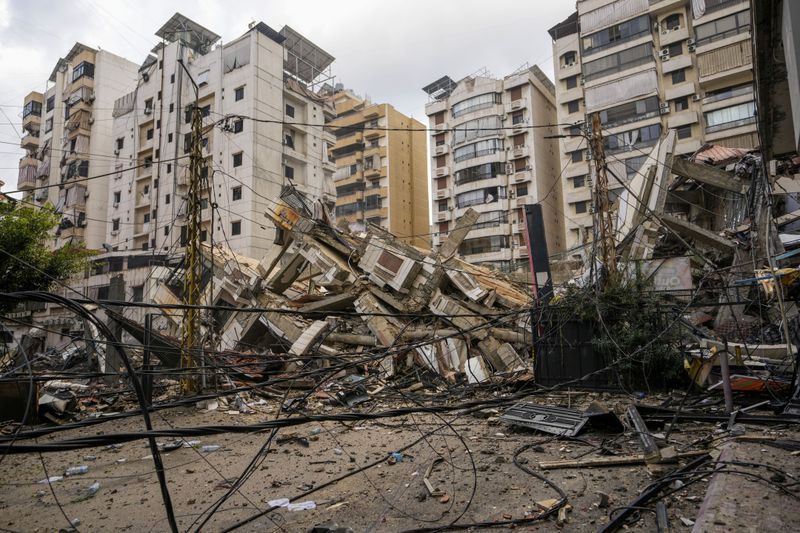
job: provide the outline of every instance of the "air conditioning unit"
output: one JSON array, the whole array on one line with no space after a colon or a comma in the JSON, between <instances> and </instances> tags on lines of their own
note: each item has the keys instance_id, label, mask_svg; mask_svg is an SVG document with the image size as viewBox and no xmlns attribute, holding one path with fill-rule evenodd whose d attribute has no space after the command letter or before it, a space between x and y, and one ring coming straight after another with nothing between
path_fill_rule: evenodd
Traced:
<instances>
[{"instance_id":1,"label":"air conditioning unit","mask_svg":"<svg viewBox=\"0 0 800 533\"><path fill-rule=\"evenodd\" d=\"M144 72L142 75L143 80L144 82L148 82L150 77L148 73Z\"/></svg>"},{"instance_id":2,"label":"air conditioning unit","mask_svg":"<svg viewBox=\"0 0 800 533\"><path fill-rule=\"evenodd\" d=\"M443 190L437 190L436 197L438 199L442 199L446 197L446 193L447 193L446 189L441 189Z\"/></svg>"},{"instance_id":3,"label":"air conditioning unit","mask_svg":"<svg viewBox=\"0 0 800 533\"><path fill-rule=\"evenodd\" d=\"M438 177L442 177L447 175L447 169L445 168L438 168L436 171L436 176Z\"/></svg>"},{"instance_id":4,"label":"air conditioning unit","mask_svg":"<svg viewBox=\"0 0 800 533\"><path fill-rule=\"evenodd\" d=\"M669 102L663 102L659 104L659 113L662 114L668 114L670 111L670 107Z\"/></svg>"},{"instance_id":5,"label":"air conditioning unit","mask_svg":"<svg viewBox=\"0 0 800 533\"><path fill-rule=\"evenodd\" d=\"M692 38L691 38L687 40L687 45L691 47L696 45L696 40Z\"/></svg>"},{"instance_id":6,"label":"air conditioning unit","mask_svg":"<svg viewBox=\"0 0 800 533\"><path fill-rule=\"evenodd\" d=\"M89 97L87 98L87 102L91 103L95 101L96 95L95 97L95 93L91 93Z\"/></svg>"},{"instance_id":7,"label":"air conditioning unit","mask_svg":"<svg viewBox=\"0 0 800 533\"><path fill-rule=\"evenodd\" d=\"M583 85L584 85L586 81L585 76L581 76L580 79L580 84Z\"/></svg>"},{"instance_id":8,"label":"air conditioning unit","mask_svg":"<svg viewBox=\"0 0 800 533\"><path fill-rule=\"evenodd\" d=\"M514 173L514 167L512 163L506 163L505 171L506 175L510 175Z\"/></svg>"},{"instance_id":9,"label":"air conditioning unit","mask_svg":"<svg viewBox=\"0 0 800 533\"><path fill-rule=\"evenodd\" d=\"M692 101L700 101L702 98L703 97L699 94L695 94L693 95L692 96Z\"/></svg>"},{"instance_id":10,"label":"air conditioning unit","mask_svg":"<svg viewBox=\"0 0 800 533\"><path fill-rule=\"evenodd\" d=\"M119 234L119 230L112 230L111 233L112 236L115 236Z\"/></svg>"},{"instance_id":11,"label":"air conditioning unit","mask_svg":"<svg viewBox=\"0 0 800 533\"><path fill-rule=\"evenodd\" d=\"M91 117L88 120L88 124L91 125L93 124L95 120L93 119L95 118Z\"/></svg>"},{"instance_id":12,"label":"air conditioning unit","mask_svg":"<svg viewBox=\"0 0 800 533\"><path fill-rule=\"evenodd\" d=\"M670 56L669 49L665 48L659 51L659 57L662 61L666 61L670 59Z\"/></svg>"},{"instance_id":13,"label":"air conditioning unit","mask_svg":"<svg viewBox=\"0 0 800 533\"><path fill-rule=\"evenodd\" d=\"M570 62L565 64L565 68L569 68L575 66L576 63L574 62Z\"/></svg>"},{"instance_id":14,"label":"air conditioning unit","mask_svg":"<svg viewBox=\"0 0 800 533\"><path fill-rule=\"evenodd\" d=\"M153 111L151 107L146 107L144 110L144 114L147 115L148 115L152 114L152 110Z\"/></svg>"},{"instance_id":15,"label":"air conditioning unit","mask_svg":"<svg viewBox=\"0 0 800 533\"><path fill-rule=\"evenodd\" d=\"M694 52L696 49L696 45L695 44L691 44L687 45L688 52Z\"/></svg>"},{"instance_id":16,"label":"air conditioning unit","mask_svg":"<svg viewBox=\"0 0 800 533\"><path fill-rule=\"evenodd\" d=\"M515 110L519 109L523 107L523 103L522 100L517 100L511 102L510 106L512 110Z\"/></svg>"},{"instance_id":17,"label":"air conditioning unit","mask_svg":"<svg viewBox=\"0 0 800 533\"><path fill-rule=\"evenodd\" d=\"M112 204L114 208L117 208L119 206L119 202L115 202Z\"/></svg>"},{"instance_id":18,"label":"air conditioning unit","mask_svg":"<svg viewBox=\"0 0 800 533\"><path fill-rule=\"evenodd\" d=\"M119 155L120 152L119 149L114 149L114 155Z\"/></svg>"}]
</instances>

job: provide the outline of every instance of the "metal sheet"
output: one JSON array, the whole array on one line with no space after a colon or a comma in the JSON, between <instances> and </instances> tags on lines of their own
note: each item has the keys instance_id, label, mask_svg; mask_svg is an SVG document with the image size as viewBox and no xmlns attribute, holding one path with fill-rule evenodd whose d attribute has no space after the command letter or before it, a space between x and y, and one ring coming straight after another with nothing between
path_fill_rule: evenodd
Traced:
<instances>
[{"instance_id":1,"label":"metal sheet","mask_svg":"<svg viewBox=\"0 0 800 533\"><path fill-rule=\"evenodd\" d=\"M511 424L520 425L548 433L563 436L576 436L588 421L584 413L572 409L547 406L541 406L528 402L521 402L509 408L499 419Z\"/></svg>"}]
</instances>

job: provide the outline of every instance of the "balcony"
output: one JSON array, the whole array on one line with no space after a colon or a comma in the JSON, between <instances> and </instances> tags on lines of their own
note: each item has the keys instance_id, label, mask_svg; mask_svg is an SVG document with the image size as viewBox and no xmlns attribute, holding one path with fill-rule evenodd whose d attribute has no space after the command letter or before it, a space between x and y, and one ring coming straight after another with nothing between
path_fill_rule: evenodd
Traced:
<instances>
[{"instance_id":1,"label":"balcony","mask_svg":"<svg viewBox=\"0 0 800 533\"><path fill-rule=\"evenodd\" d=\"M449 146L446 144L441 144L434 147L434 155L445 155L449 150Z\"/></svg>"},{"instance_id":2,"label":"balcony","mask_svg":"<svg viewBox=\"0 0 800 533\"><path fill-rule=\"evenodd\" d=\"M697 61L700 84L705 83L743 72L749 71L752 67L752 44L749 38L747 40L741 41L707 52L697 55Z\"/></svg>"},{"instance_id":3,"label":"balcony","mask_svg":"<svg viewBox=\"0 0 800 533\"><path fill-rule=\"evenodd\" d=\"M445 210L447 211L441 211L437 212L436 216L436 220L439 222L449 221L451 217L451 214L449 210Z\"/></svg>"},{"instance_id":4,"label":"balcony","mask_svg":"<svg viewBox=\"0 0 800 533\"><path fill-rule=\"evenodd\" d=\"M22 128L27 131L33 131L38 132L40 128L41 122L41 116L34 113L31 113L23 117L22 122Z\"/></svg>"},{"instance_id":5,"label":"balcony","mask_svg":"<svg viewBox=\"0 0 800 533\"><path fill-rule=\"evenodd\" d=\"M737 4L745 3L745 0L705 0L705 6L706 8L705 15L733 6Z\"/></svg>"},{"instance_id":6,"label":"balcony","mask_svg":"<svg viewBox=\"0 0 800 533\"><path fill-rule=\"evenodd\" d=\"M369 179L370 178L382 177L381 176L383 167L373 167L375 168L365 169L363 172L364 177Z\"/></svg>"},{"instance_id":7,"label":"balcony","mask_svg":"<svg viewBox=\"0 0 800 533\"><path fill-rule=\"evenodd\" d=\"M527 98L520 98L509 103L505 104L504 109L504 113L511 113L526 108L528 103Z\"/></svg>"},{"instance_id":8,"label":"balcony","mask_svg":"<svg viewBox=\"0 0 800 533\"><path fill-rule=\"evenodd\" d=\"M758 117L753 116L740 119L717 124L710 126L706 126L705 130L707 134L709 134L741 127L747 125L756 123Z\"/></svg>"},{"instance_id":9,"label":"balcony","mask_svg":"<svg viewBox=\"0 0 800 533\"><path fill-rule=\"evenodd\" d=\"M434 171L434 176L437 177L444 177L448 175L449 175L449 169L446 165L442 167L436 168Z\"/></svg>"},{"instance_id":10,"label":"balcony","mask_svg":"<svg viewBox=\"0 0 800 533\"><path fill-rule=\"evenodd\" d=\"M515 146L509 149L508 154L508 159L519 159L524 157L528 157L530 154L530 147L523 145L521 146Z\"/></svg>"},{"instance_id":11,"label":"balcony","mask_svg":"<svg viewBox=\"0 0 800 533\"><path fill-rule=\"evenodd\" d=\"M25 157L20 160L20 164L17 185L18 190L27 190L36 187L36 172L37 168L36 164L36 160L30 157Z\"/></svg>"},{"instance_id":12,"label":"balcony","mask_svg":"<svg viewBox=\"0 0 800 533\"><path fill-rule=\"evenodd\" d=\"M356 132L352 134L342 138L338 139L331 149L333 151L341 150L357 144L363 144L364 136L362 132Z\"/></svg>"},{"instance_id":13,"label":"balcony","mask_svg":"<svg viewBox=\"0 0 800 533\"><path fill-rule=\"evenodd\" d=\"M38 133L28 133L22 137L20 144L21 148L32 151L36 151L39 146L39 138Z\"/></svg>"},{"instance_id":14,"label":"balcony","mask_svg":"<svg viewBox=\"0 0 800 533\"><path fill-rule=\"evenodd\" d=\"M134 230L134 237L139 237L148 235L150 232L150 222L145 223L136 223Z\"/></svg>"},{"instance_id":15,"label":"balcony","mask_svg":"<svg viewBox=\"0 0 800 533\"><path fill-rule=\"evenodd\" d=\"M519 183L533 180L532 179L532 172L529 170L524 170L522 171L518 171L513 174L513 180L515 183Z\"/></svg>"}]
</instances>

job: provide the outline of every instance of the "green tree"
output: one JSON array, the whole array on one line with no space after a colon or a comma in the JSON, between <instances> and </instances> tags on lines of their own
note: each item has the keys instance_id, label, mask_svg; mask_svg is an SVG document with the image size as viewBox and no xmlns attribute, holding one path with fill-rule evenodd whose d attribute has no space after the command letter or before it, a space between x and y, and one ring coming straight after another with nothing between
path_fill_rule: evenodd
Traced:
<instances>
[{"instance_id":1,"label":"green tree","mask_svg":"<svg viewBox=\"0 0 800 533\"><path fill-rule=\"evenodd\" d=\"M0 201L0 292L10 292L28 290L48 290L57 281L63 281L84 268L91 253L81 246L68 244L56 250L51 250L47 245L47 241L52 238L51 231L58 225L59 217L50 206L39 208L21 207L12 201Z\"/></svg>"}]
</instances>

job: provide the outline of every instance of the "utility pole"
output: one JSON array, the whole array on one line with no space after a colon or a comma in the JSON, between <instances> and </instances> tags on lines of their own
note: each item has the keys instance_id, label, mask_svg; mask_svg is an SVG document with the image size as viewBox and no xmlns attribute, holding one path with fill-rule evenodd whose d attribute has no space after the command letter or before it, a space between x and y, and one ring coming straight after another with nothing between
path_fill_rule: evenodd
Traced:
<instances>
[{"instance_id":1,"label":"utility pole","mask_svg":"<svg viewBox=\"0 0 800 533\"><path fill-rule=\"evenodd\" d=\"M591 146L595 167L595 189L596 223L599 227L602 261L605 266L605 277L602 283L604 287L607 280L616 277L617 270L616 265L616 252L614 234L614 224L613 215L610 209L608 194L608 179L606 171L606 164L600 117L599 113L594 113L591 117Z\"/></svg>"},{"instance_id":2,"label":"utility pole","mask_svg":"<svg viewBox=\"0 0 800 533\"><path fill-rule=\"evenodd\" d=\"M201 258L199 238L200 214L200 191L201 171L203 163L202 152L202 116L197 97L197 87L195 86L196 96L192 109L192 122L190 167L187 202L187 224L184 269L184 291L183 298L185 306L182 325L181 368L188 368L199 365L195 364L201 336L200 327L200 312L197 307L200 303ZM181 394L190 394L196 390L195 379L188 375L181 375ZM182 60L180 65L185 69Z\"/></svg>"}]
</instances>

